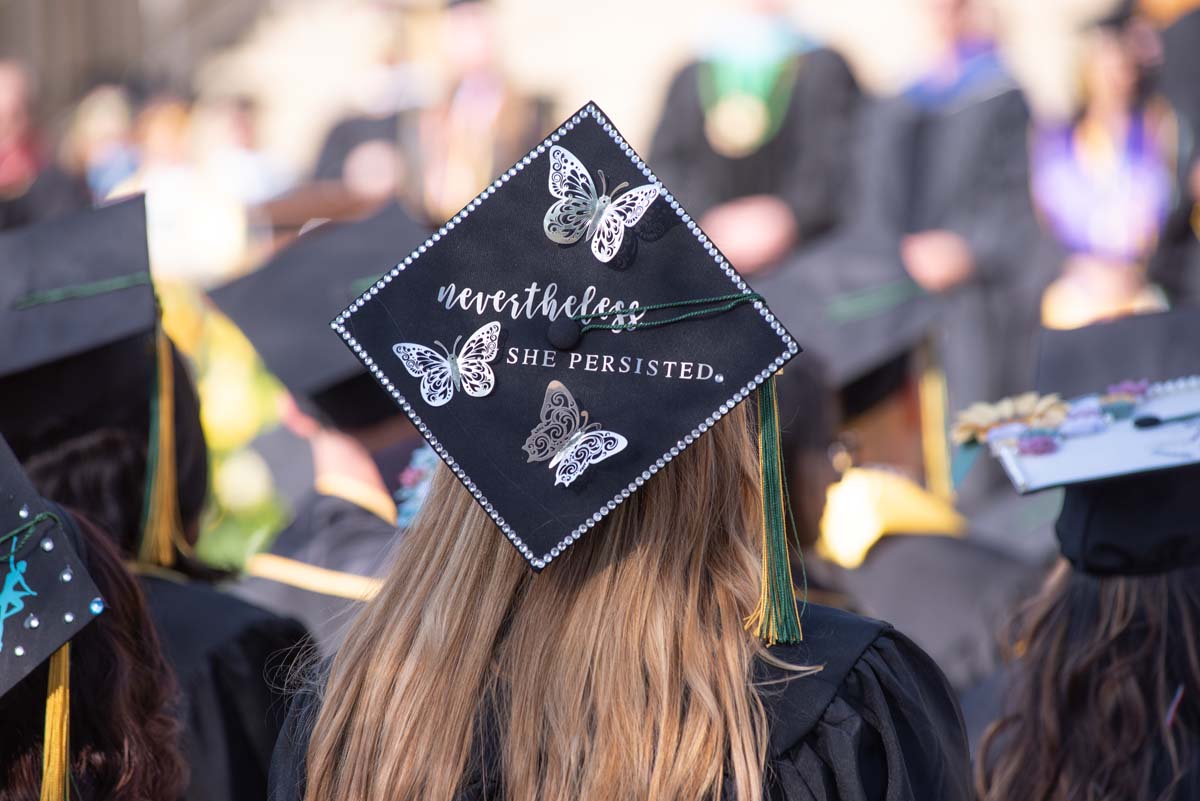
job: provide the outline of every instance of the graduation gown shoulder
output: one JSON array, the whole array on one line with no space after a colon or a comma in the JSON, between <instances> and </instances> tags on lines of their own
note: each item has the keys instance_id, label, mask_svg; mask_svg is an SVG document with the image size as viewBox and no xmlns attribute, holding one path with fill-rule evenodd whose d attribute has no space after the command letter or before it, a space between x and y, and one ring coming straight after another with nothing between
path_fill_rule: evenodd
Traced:
<instances>
[{"instance_id":1,"label":"graduation gown shoulder","mask_svg":"<svg viewBox=\"0 0 1200 801\"><path fill-rule=\"evenodd\" d=\"M947 682L929 657L887 624L810 603L803 614L804 643L771 649L774 658L793 665L822 665L820 673L804 676L764 662L757 666L754 679L766 708L770 727L764 796L775 801L967 801L971 797L968 753L962 718ZM294 700L272 764L270 801L300 801L303 797L305 762L309 733L319 707L314 693L305 693ZM468 780L461 801L489 798L488 789ZM731 782L726 783L723 801L737 799Z\"/></svg>"},{"instance_id":2,"label":"graduation gown shoulder","mask_svg":"<svg viewBox=\"0 0 1200 801\"><path fill-rule=\"evenodd\" d=\"M290 663L309 643L302 624L255 607L229 594L203 584L145 576L140 580L165 655L176 673L182 693L181 710L185 756L190 766L190 781L186 801L257 801L265 796L272 751L284 719L286 701L282 688Z\"/></svg>"},{"instance_id":3,"label":"graduation gown shoulder","mask_svg":"<svg viewBox=\"0 0 1200 801\"><path fill-rule=\"evenodd\" d=\"M800 676L764 662L757 672L759 690L768 714L770 733L764 796L775 801L910 801L928 799L966 801L972 797L968 748L962 719L949 684L931 658L888 624L810 603L803 614L804 642L771 650L773 657L794 665L823 665L816 675ZM727 781L726 799L734 798Z\"/></svg>"},{"instance_id":4,"label":"graduation gown shoulder","mask_svg":"<svg viewBox=\"0 0 1200 801\"><path fill-rule=\"evenodd\" d=\"M387 557L399 534L396 526L348 500L311 491L301 502L294 519L278 536L268 552L317 567L360 576L378 577L388 564ZM233 587L234 593L247 600L277 613L293 616L305 624L320 646L323 654L330 654L337 650L346 624L359 605L358 601L306 590L266 578L246 577Z\"/></svg>"}]
</instances>

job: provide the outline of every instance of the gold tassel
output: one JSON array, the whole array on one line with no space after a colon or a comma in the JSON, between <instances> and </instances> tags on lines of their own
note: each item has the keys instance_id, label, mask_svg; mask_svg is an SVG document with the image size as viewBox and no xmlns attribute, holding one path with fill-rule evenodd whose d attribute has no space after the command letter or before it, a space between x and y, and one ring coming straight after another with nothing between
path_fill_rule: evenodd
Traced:
<instances>
[{"instance_id":1,"label":"gold tassel","mask_svg":"<svg viewBox=\"0 0 1200 801\"><path fill-rule=\"evenodd\" d=\"M918 383L918 401L920 409L921 442L925 473L926 488L939 499L952 504L955 499L955 495L947 433L949 429L947 422L947 386L946 377L931 346L927 346L927 364L922 368Z\"/></svg>"},{"instance_id":2,"label":"gold tassel","mask_svg":"<svg viewBox=\"0 0 1200 801\"><path fill-rule=\"evenodd\" d=\"M68 798L68 791L70 784L70 748L69 725L70 699L70 643L66 642L52 656L49 663L49 675L46 702L43 753L42 779L40 801L63 801Z\"/></svg>"},{"instance_id":3,"label":"gold tassel","mask_svg":"<svg viewBox=\"0 0 1200 801\"><path fill-rule=\"evenodd\" d=\"M760 468L762 509L762 567L760 581L760 598L756 609L745 621L745 626L769 646L781 643L796 643L803 639L789 555L786 522L788 515L780 441L778 409L774 375L760 386L758 395Z\"/></svg>"},{"instance_id":4,"label":"gold tassel","mask_svg":"<svg viewBox=\"0 0 1200 801\"><path fill-rule=\"evenodd\" d=\"M144 564L171 568L175 561L175 545L184 542L178 504L175 447L174 412L174 377L170 342L160 325L156 337L156 385L152 405L145 508L138 559Z\"/></svg>"}]
</instances>

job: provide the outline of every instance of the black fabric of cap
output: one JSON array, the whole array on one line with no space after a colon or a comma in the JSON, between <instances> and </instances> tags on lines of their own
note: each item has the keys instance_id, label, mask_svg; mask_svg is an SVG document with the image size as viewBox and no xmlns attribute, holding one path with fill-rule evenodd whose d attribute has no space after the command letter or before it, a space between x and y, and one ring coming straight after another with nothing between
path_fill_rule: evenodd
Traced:
<instances>
[{"instance_id":1,"label":"black fabric of cap","mask_svg":"<svg viewBox=\"0 0 1200 801\"><path fill-rule=\"evenodd\" d=\"M1077 570L1094 575L1126 575L1155 574L1200 564L1200 470L1200 466L1190 466L1068 486L1065 490L1062 510L1056 523L1056 532L1063 555Z\"/></svg>"},{"instance_id":2,"label":"black fabric of cap","mask_svg":"<svg viewBox=\"0 0 1200 801\"><path fill-rule=\"evenodd\" d=\"M589 104L517 163L333 322L335 328L536 571L542 569L600 521L786 363L799 348L761 300L746 285L600 110ZM581 319L580 341L560 350L548 339L554 320L588 313L607 317ZM607 330L593 326L631 325L630 316L612 313L613 303L626 310L636 301L641 318L638 330Z\"/></svg>"},{"instance_id":3,"label":"black fabric of cap","mask_svg":"<svg viewBox=\"0 0 1200 801\"><path fill-rule=\"evenodd\" d=\"M34 490L7 444L0 437L0 696L4 695L80 631L97 615L103 612L104 603L75 549L78 539L71 521L60 508L43 500Z\"/></svg>"},{"instance_id":4,"label":"black fabric of cap","mask_svg":"<svg viewBox=\"0 0 1200 801\"><path fill-rule=\"evenodd\" d=\"M897 259L877 250L836 250L818 245L814 251L750 281L807 351L820 355L829 368L831 380L839 390L844 416L849 419L870 410L900 389L911 376L911 356L929 339L936 325L937 299L916 289Z\"/></svg>"},{"instance_id":5,"label":"black fabric of cap","mask_svg":"<svg viewBox=\"0 0 1200 801\"><path fill-rule=\"evenodd\" d=\"M394 202L366 220L353 223L327 223L301 236L257 270L211 291L210 296L217 307L241 329L266 364L303 406L308 400L316 409L308 409L337 429L357 429L397 415L395 403L382 391L359 362L328 331L325 323L425 239L429 233Z\"/></svg>"},{"instance_id":6,"label":"black fabric of cap","mask_svg":"<svg viewBox=\"0 0 1200 801\"><path fill-rule=\"evenodd\" d=\"M149 273L143 198L138 197L109 206L0 234L0 269L5 274L0 289L0 376L6 376L154 330L158 312ZM75 391L87 392L88 386L78 386Z\"/></svg>"},{"instance_id":7,"label":"black fabric of cap","mask_svg":"<svg viewBox=\"0 0 1200 801\"><path fill-rule=\"evenodd\" d=\"M1039 333L1037 348L1036 388L1043 393L1056 393L1069 398L1104 390L1107 385L1123 380L1165 381L1184 376L1200 374L1200 307L1183 306L1166 312L1132 316L1071 330L1044 330Z\"/></svg>"}]
</instances>

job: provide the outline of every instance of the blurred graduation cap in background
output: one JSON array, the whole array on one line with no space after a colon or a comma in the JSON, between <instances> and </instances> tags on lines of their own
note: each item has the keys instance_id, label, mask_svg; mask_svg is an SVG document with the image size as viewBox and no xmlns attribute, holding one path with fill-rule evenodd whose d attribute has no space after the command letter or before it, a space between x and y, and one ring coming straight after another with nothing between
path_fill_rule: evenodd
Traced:
<instances>
[{"instance_id":1,"label":"blurred graduation cap in background","mask_svg":"<svg viewBox=\"0 0 1200 801\"><path fill-rule=\"evenodd\" d=\"M81 555L84 542L66 512L38 496L6 442L0 436L0 697L6 696L49 659L43 742L42 798L66 798L69 782L70 640L104 610L104 602L86 570ZM27 726L27 721L5 721L5 727Z\"/></svg>"},{"instance_id":2,"label":"blurred graduation cap in background","mask_svg":"<svg viewBox=\"0 0 1200 801\"><path fill-rule=\"evenodd\" d=\"M335 338L330 337L325 323L376 281L429 234L397 204L393 202L369 218L354 223L326 223L300 237L257 270L209 292L213 303L243 331L270 370L306 410L333 428L351 430L364 428L400 414L393 400L381 390L366 368Z\"/></svg>"},{"instance_id":3,"label":"blurred graduation cap in background","mask_svg":"<svg viewBox=\"0 0 1200 801\"><path fill-rule=\"evenodd\" d=\"M1194 523L1200 510L1200 386L1200 309L1181 309L1065 331L1046 332L1039 347L1039 388L1056 390L1049 394L1032 393L995 404L978 404L960 415L955 432L958 441L986 446L1000 460L1018 492L1024 493L1059 487L1066 488L1055 529L1063 555L1079 570L1100 575L1152 573L1200 563L1200 540Z\"/></svg>"},{"instance_id":4,"label":"blurred graduation cap in background","mask_svg":"<svg viewBox=\"0 0 1200 801\"><path fill-rule=\"evenodd\" d=\"M7 344L0 352L0 429L21 461L90 432L109 427L129 431L148 444L148 477L143 525L137 549L139 562L162 566L174 565L177 547L185 547L181 521L197 518L207 493L207 451L199 420L198 400L181 358L159 326L159 311L149 270L144 200L140 197L0 235L0 266L7 277L0 284L0 339Z\"/></svg>"},{"instance_id":5,"label":"blurred graduation cap in background","mask_svg":"<svg viewBox=\"0 0 1200 801\"><path fill-rule=\"evenodd\" d=\"M830 488L818 547L821 554L846 568L857 568L877 541L889 534L959 535L966 529L965 521L952 507L944 375L933 338L937 322L937 301L904 275L895 273L885 259L845 258L834 265L816 260L793 263L752 281L807 350L822 357L839 397L851 454L839 456L842 479Z\"/></svg>"}]
</instances>

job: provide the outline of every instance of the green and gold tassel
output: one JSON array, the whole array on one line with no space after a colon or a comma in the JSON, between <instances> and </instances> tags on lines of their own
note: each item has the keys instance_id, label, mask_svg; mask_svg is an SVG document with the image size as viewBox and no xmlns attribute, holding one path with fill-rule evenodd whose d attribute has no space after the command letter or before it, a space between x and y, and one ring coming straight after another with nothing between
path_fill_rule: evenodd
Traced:
<instances>
[{"instance_id":1,"label":"green and gold tassel","mask_svg":"<svg viewBox=\"0 0 1200 801\"><path fill-rule=\"evenodd\" d=\"M141 540L139 547L138 562L144 565L169 568L174 565L176 554L175 546L184 542L178 502L175 449L174 410L174 376L170 342L160 325L156 335L156 378L152 398L145 499Z\"/></svg>"},{"instance_id":2,"label":"green and gold tassel","mask_svg":"<svg viewBox=\"0 0 1200 801\"><path fill-rule=\"evenodd\" d=\"M762 505L762 564L760 597L757 608L745 621L746 627L769 646L800 642L802 634L788 549L787 526L788 513L784 481L775 380L773 376L760 386L758 393L759 441Z\"/></svg>"}]
</instances>

